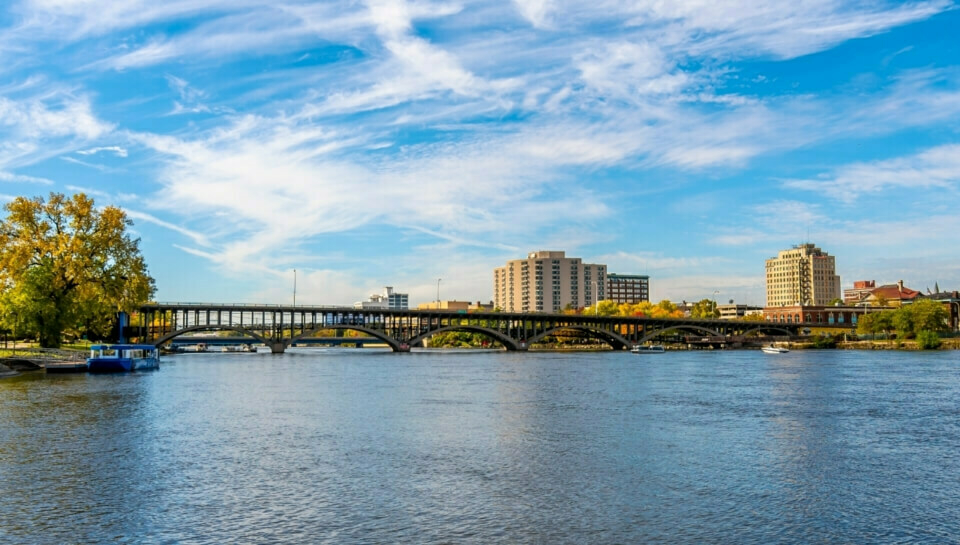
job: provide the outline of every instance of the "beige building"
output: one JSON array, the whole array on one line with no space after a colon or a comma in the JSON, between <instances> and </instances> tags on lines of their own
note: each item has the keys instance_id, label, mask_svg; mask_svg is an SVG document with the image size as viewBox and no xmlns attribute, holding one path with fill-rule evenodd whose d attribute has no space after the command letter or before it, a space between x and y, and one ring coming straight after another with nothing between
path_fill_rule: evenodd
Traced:
<instances>
[{"instance_id":1,"label":"beige building","mask_svg":"<svg viewBox=\"0 0 960 545\"><path fill-rule=\"evenodd\" d=\"M841 293L840 278L836 273L835 258L824 252L813 244L796 245L790 249L779 252L777 257L766 260L766 307L792 305L821 306L829 304L833 299L839 298Z\"/></svg>"},{"instance_id":2,"label":"beige building","mask_svg":"<svg viewBox=\"0 0 960 545\"><path fill-rule=\"evenodd\" d=\"M417 306L417 310L439 310L462 311L491 311L495 308L493 302L485 303L478 301L474 303L466 301L445 300L443 301L433 301L425 303L421 303Z\"/></svg>"},{"instance_id":3,"label":"beige building","mask_svg":"<svg viewBox=\"0 0 960 545\"><path fill-rule=\"evenodd\" d=\"M509 312L559 312L569 305L578 308L592 306L596 301L604 300L606 289L606 265L585 264L578 258L567 258L564 251L538 251L530 253L526 259L511 260L505 266L494 269L494 305L501 310Z\"/></svg>"},{"instance_id":4,"label":"beige building","mask_svg":"<svg viewBox=\"0 0 960 545\"><path fill-rule=\"evenodd\" d=\"M719 312L719 319L724 320L734 320L743 318L749 316L758 315L762 316L763 312L763 307L741 304L729 303L731 304L721 304L717 305L717 309Z\"/></svg>"}]
</instances>

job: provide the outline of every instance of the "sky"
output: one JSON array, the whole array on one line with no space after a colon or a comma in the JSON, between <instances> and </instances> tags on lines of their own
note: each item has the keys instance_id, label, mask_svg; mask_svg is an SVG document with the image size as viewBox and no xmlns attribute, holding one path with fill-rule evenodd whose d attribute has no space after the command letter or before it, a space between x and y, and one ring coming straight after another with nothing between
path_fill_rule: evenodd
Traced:
<instances>
[{"instance_id":1,"label":"sky","mask_svg":"<svg viewBox=\"0 0 960 545\"><path fill-rule=\"evenodd\" d=\"M834 256L844 289L861 279L926 288L960 289L960 36L960 6L952 1L757 0L746 2L632 0L475 2L182 0L12 0L0 6L0 199L81 192L127 211L157 286L157 301L290 303L295 289L298 304L353 304L388 285L420 302L441 299L491 300L494 268L535 250L562 250L587 262L607 264L609 272L649 275L653 300L716 300L764 304L764 260L807 240Z\"/></svg>"}]
</instances>

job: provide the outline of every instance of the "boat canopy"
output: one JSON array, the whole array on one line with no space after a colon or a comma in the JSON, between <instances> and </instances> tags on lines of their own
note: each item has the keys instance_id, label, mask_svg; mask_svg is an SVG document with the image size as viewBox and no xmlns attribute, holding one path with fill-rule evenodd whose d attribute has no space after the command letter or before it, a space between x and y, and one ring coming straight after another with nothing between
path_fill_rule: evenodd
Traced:
<instances>
[{"instance_id":1,"label":"boat canopy","mask_svg":"<svg viewBox=\"0 0 960 545\"><path fill-rule=\"evenodd\" d=\"M91 345L90 350L154 350L157 348L153 345L147 344L100 344L96 345Z\"/></svg>"}]
</instances>

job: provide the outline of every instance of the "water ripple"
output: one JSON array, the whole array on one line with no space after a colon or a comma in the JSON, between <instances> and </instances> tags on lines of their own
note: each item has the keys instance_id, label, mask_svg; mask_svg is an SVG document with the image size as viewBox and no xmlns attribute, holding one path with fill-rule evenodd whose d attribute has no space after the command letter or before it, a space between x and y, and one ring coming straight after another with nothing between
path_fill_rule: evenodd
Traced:
<instances>
[{"instance_id":1,"label":"water ripple","mask_svg":"<svg viewBox=\"0 0 960 545\"><path fill-rule=\"evenodd\" d=\"M393 355L365 350L304 350L280 356L241 354L189 355L167 359L159 372L117 376L24 376L0 381L0 543L805 543L944 543L960 541L960 403L960 362L954 353L923 354L810 351L773 358L750 352L672 353L657 358L623 354L479 353Z\"/></svg>"}]
</instances>

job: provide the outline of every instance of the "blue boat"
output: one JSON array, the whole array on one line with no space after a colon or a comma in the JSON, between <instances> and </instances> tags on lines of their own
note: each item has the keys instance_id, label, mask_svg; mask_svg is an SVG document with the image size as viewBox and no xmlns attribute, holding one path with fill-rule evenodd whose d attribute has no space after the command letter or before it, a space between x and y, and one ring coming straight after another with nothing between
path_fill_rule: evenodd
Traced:
<instances>
[{"instance_id":1,"label":"blue boat","mask_svg":"<svg viewBox=\"0 0 960 545\"><path fill-rule=\"evenodd\" d=\"M154 369L159 368L159 353L157 348L152 345L132 344L117 344L113 345L92 345L90 356L87 360L87 370L92 373L101 373L124 372Z\"/></svg>"}]
</instances>

